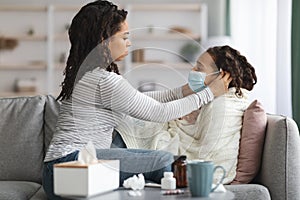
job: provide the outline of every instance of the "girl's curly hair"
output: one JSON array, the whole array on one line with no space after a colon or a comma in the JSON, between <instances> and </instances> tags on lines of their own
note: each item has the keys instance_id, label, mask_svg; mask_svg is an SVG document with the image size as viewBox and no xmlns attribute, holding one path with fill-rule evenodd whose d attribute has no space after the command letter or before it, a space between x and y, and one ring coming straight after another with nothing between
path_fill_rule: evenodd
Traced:
<instances>
[{"instance_id":1,"label":"girl's curly hair","mask_svg":"<svg viewBox=\"0 0 300 200\"><path fill-rule=\"evenodd\" d=\"M68 31L71 46L64 73L65 77L62 83L62 88L61 92L57 98L57 100L69 99L73 91L74 85L83 76L85 72L93 70L97 67L104 68L108 71L120 74L117 65L112 61L109 49L108 48L110 37L120 30L122 24L126 19L127 13L124 9L119 10L118 7L110 2L106 1L97 0L82 7L72 20L71 25Z\"/></svg>"},{"instance_id":2,"label":"girl's curly hair","mask_svg":"<svg viewBox=\"0 0 300 200\"><path fill-rule=\"evenodd\" d=\"M240 52L226 45L227 46L218 46L210 48L206 51L213 59L218 69L222 69L222 70L230 73L232 80L229 85L229 87L235 87L236 89L236 95L238 96L242 96L242 92L240 88L244 88L248 90L252 90L254 86L257 82L257 76L256 76L254 67L249 63L248 62L245 56L241 55Z\"/></svg>"}]
</instances>

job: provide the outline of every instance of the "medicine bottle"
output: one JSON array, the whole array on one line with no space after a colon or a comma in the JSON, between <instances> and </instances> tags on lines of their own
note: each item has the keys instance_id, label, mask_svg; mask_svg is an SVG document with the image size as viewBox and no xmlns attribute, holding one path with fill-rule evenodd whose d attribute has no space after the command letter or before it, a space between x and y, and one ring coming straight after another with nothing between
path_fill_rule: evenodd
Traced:
<instances>
[{"instance_id":1,"label":"medicine bottle","mask_svg":"<svg viewBox=\"0 0 300 200\"><path fill-rule=\"evenodd\" d=\"M174 176L176 180L176 185L178 188L182 188L187 187L187 181L186 168L187 162L186 158L188 158L184 155L180 155L182 156L177 156L174 158L175 160L172 165L172 170L174 174Z\"/></svg>"},{"instance_id":2,"label":"medicine bottle","mask_svg":"<svg viewBox=\"0 0 300 200\"><path fill-rule=\"evenodd\" d=\"M172 189L176 189L176 180L173 176L173 172L164 172L164 176L161 180L161 189L172 190Z\"/></svg>"}]
</instances>

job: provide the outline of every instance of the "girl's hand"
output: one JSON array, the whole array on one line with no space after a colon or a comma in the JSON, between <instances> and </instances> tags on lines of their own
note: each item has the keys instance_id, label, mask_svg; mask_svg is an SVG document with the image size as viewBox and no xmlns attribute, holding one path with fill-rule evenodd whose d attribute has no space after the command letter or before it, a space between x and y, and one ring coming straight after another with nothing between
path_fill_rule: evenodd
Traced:
<instances>
[{"instance_id":1,"label":"girl's hand","mask_svg":"<svg viewBox=\"0 0 300 200\"><path fill-rule=\"evenodd\" d=\"M196 110L187 115L184 116L180 119L182 119L188 122L188 124L195 124L195 123L200 112L200 108L199 110Z\"/></svg>"},{"instance_id":2,"label":"girl's hand","mask_svg":"<svg viewBox=\"0 0 300 200\"><path fill-rule=\"evenodd\" d=\"M226 93L227 91L228 93L228 87L230 83L232 80L229 73L221 70L221 72L216 79L211 82L208 86L213 93L215 97L217 97Z\"/></svg>"}]
</instances>

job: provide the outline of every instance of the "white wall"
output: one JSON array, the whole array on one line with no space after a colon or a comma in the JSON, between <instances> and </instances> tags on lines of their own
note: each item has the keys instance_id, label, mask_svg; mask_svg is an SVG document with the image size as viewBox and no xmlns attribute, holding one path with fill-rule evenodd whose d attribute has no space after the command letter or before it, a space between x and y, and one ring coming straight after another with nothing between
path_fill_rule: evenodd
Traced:
<instances>
[{"instance_id":1,"label":"white wall","mask_svg":"<svg viewBox=\"0 0 300 200\"><path fill-rule=\"evenodd\" d=\"M276 107L276 113L292 117L292 96L291 87L292 83L291 78L291 20L292 0L278 0L278 6L277 29L277 66L276 71L277 69L276 80L276 100L277 98Z\"/></svg>"},{"instance_id":2,"label":"white wall","mask_svg":"<svg viewBox=\"0 0 300 200\"><path fill-rule=\"evenodd\" d=\"M276 112L276 36L277 38L276 30L277 8L277 3L273 0L242 0L244 1L236 0L232 0L231 3L231 14L232 38L233 46L246 56L248 60L254 67L256 71L258 82L251 93L250 99L258 99L263 105L267 112L274 113Z\"/></svg>"},{"instance_id":3,"label":"white wall","mask_svg":"<svg viewBox=\"0 0 300 200\"><path fill-rule=\"evenodd\" d=\"M291 85L290 70L291 66L290 61L290 26L291 0L263 0L265 1L257 0L232 0L231 3L232 7L231 11L232 38L233 44L240 52L246 56L251 64L255 67L257 74L258 82L251 94L251 99L257 99L262 102L263 105L267 112L291 116Z\"/></svg>"}]
</instances>

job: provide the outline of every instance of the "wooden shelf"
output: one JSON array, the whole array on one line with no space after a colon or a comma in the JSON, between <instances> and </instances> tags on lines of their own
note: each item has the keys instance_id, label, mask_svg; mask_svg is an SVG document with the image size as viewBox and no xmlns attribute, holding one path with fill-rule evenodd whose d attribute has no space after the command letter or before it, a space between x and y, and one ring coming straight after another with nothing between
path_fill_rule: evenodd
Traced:
<instances>
[{"instance_id":1,"label":"wooden shelf","mask_svg":"<svg viewBox=\"0 0 300 200\"><path fill-rule=\"evenodd\" d=\"M42 70L46 69L46 63L42 62L35 63L33 62L34 63L17 64L18 63L14 64L13 63L7 64L0 64L0 69L3 70Z\"/></svg>"},{"instance_id":2,"label":"wooden shelf","mask_svg":"<svg viewBox=\"0 0 300 200\"><path fill-rule=\"evenodd\" d=\"M158 62L152 61L148 61L146 62L134 62L132 63L132 67L135 68L141 67L146 65L150 65L152 68L152 66L155 67L167 67L177 69L190 69L194 66L192 64L185 62L169 63L171 62Z\"/></svg>"},{"instance_id":3,"label":"wooden shelf","mask_svg":"<svg viewBox=\"0 0 300 200\"><path fill-rule=\"evenodd\" d=\"M2 36L5 38L9 38L18 40L23 41L45 41L47 40L47 36L45 35L31 35L33 36L25 35L10 35L8 36Z\"/></svg>"},{"instance_id":4,"label":"wooden shelf","mask_svg":"<svg viewBox=\"0 0 300 200\"><path fill-rule=\"evenodd\" d=\"M45 6L35 6L19 5L8 5L6 6L0 6L0 11L4 11L5 13L5 11L10 12L15 11L19 12L21 11L38 12L43 12L47 10L47 7Z\"/></svg>"},{"instance_id":5,"label":"wooden shelf","mask_svg":"<svg viewBox=\"0 0 300 200\"><path fill-rule=\"evenodd\" d=\"M200 40L200 35L194 34L175 33L157 34L153 33L153 34L135 35L130 37L131 39L136 40L189 40L191 39L196 40Z\"/></svg>"},{"instance_id":6,"label":"wooden shelf","mask_svg":"<svg viewBox=\"0 0 300 200\"><path fill-rule=\"evenodd\" d=\"M200 11L201 9L201 5L199 4L179 4L173 3L175 4L149 4L131 5L130 8L131 10L138 11L154 11L152 10L159 11Z\"/></svg>"},{"instance_id":7,"label":"wooden shelf","mask_svg":"<svg viewBox=\"0 0 300 200\"><path fill-rule=\"evenodd\" d=\"M63 33L61 34L56 34L54 38L56 40L63 40L68 41L69 40L68 35L67 33Z\"/></svg>"},{"instance_id":8,"label":"wooden shelf","mask_svg":"<svg viewBox=\"0 0 300 200\"><path fill-rule=\"evenodd\" d=\"M0 11L7 12L20 12L24 11L29 12L43 12L47 11L48 7L49 6L41 6L35 5L37 6L18 5L3 5L1 6L0 7ZM75 12L79 11L82 5L61 5L57 4L59 5L53 5L54 10L57 11L70 11Z\"/></svg>"},{"instance_id":9,"label":"wooden shelf","mask_svg":"<svg viewBox=\"0 0 300 200\"><path fill-rule=\"evenodd\" d=\"M66 64L64 63L55 63L55 65L54 69L59 70L64 70L66 66Z\"/></svg>"},{"instance_id":10,"label":"wooden shelf","mask_svg":"<svg viewBox=\"0 0 300 200\"><path fill-rule=\"evenodd\" d=\"M200 40L200 35L194 34L176 33L154 34L156 33L150 34L147 33L143 35L137 35L133 34L131 37L130 35L130 39L135 40L189 40L191 39L196 40ZM58 34L53 38L56 40L64 40L68 41L69 40L68 35L67 33L63 34Z\"/></svg>"},{"instance_id":11,"label":"wooden shelf","mask_svg":"<svg viewBox=\"0 0 300 200\"><path fill-rule=\"evenodd\" d=\"M82 6L83 5L72 5L74 6L66 5L54 5L54 10L57 11L67 11L78 12Z\"/></svg>"},{"instance_id":12,"label":"wooden shelf","mask_svg":"<svg viewBox=\"0 0 300 200\"><path fill-rule=\"evenodd\" d=\"M43 93L35 92L0 92L0 98L16 97L29 96L33 96L40 95Z\"/></svg>"}]
</instances>

